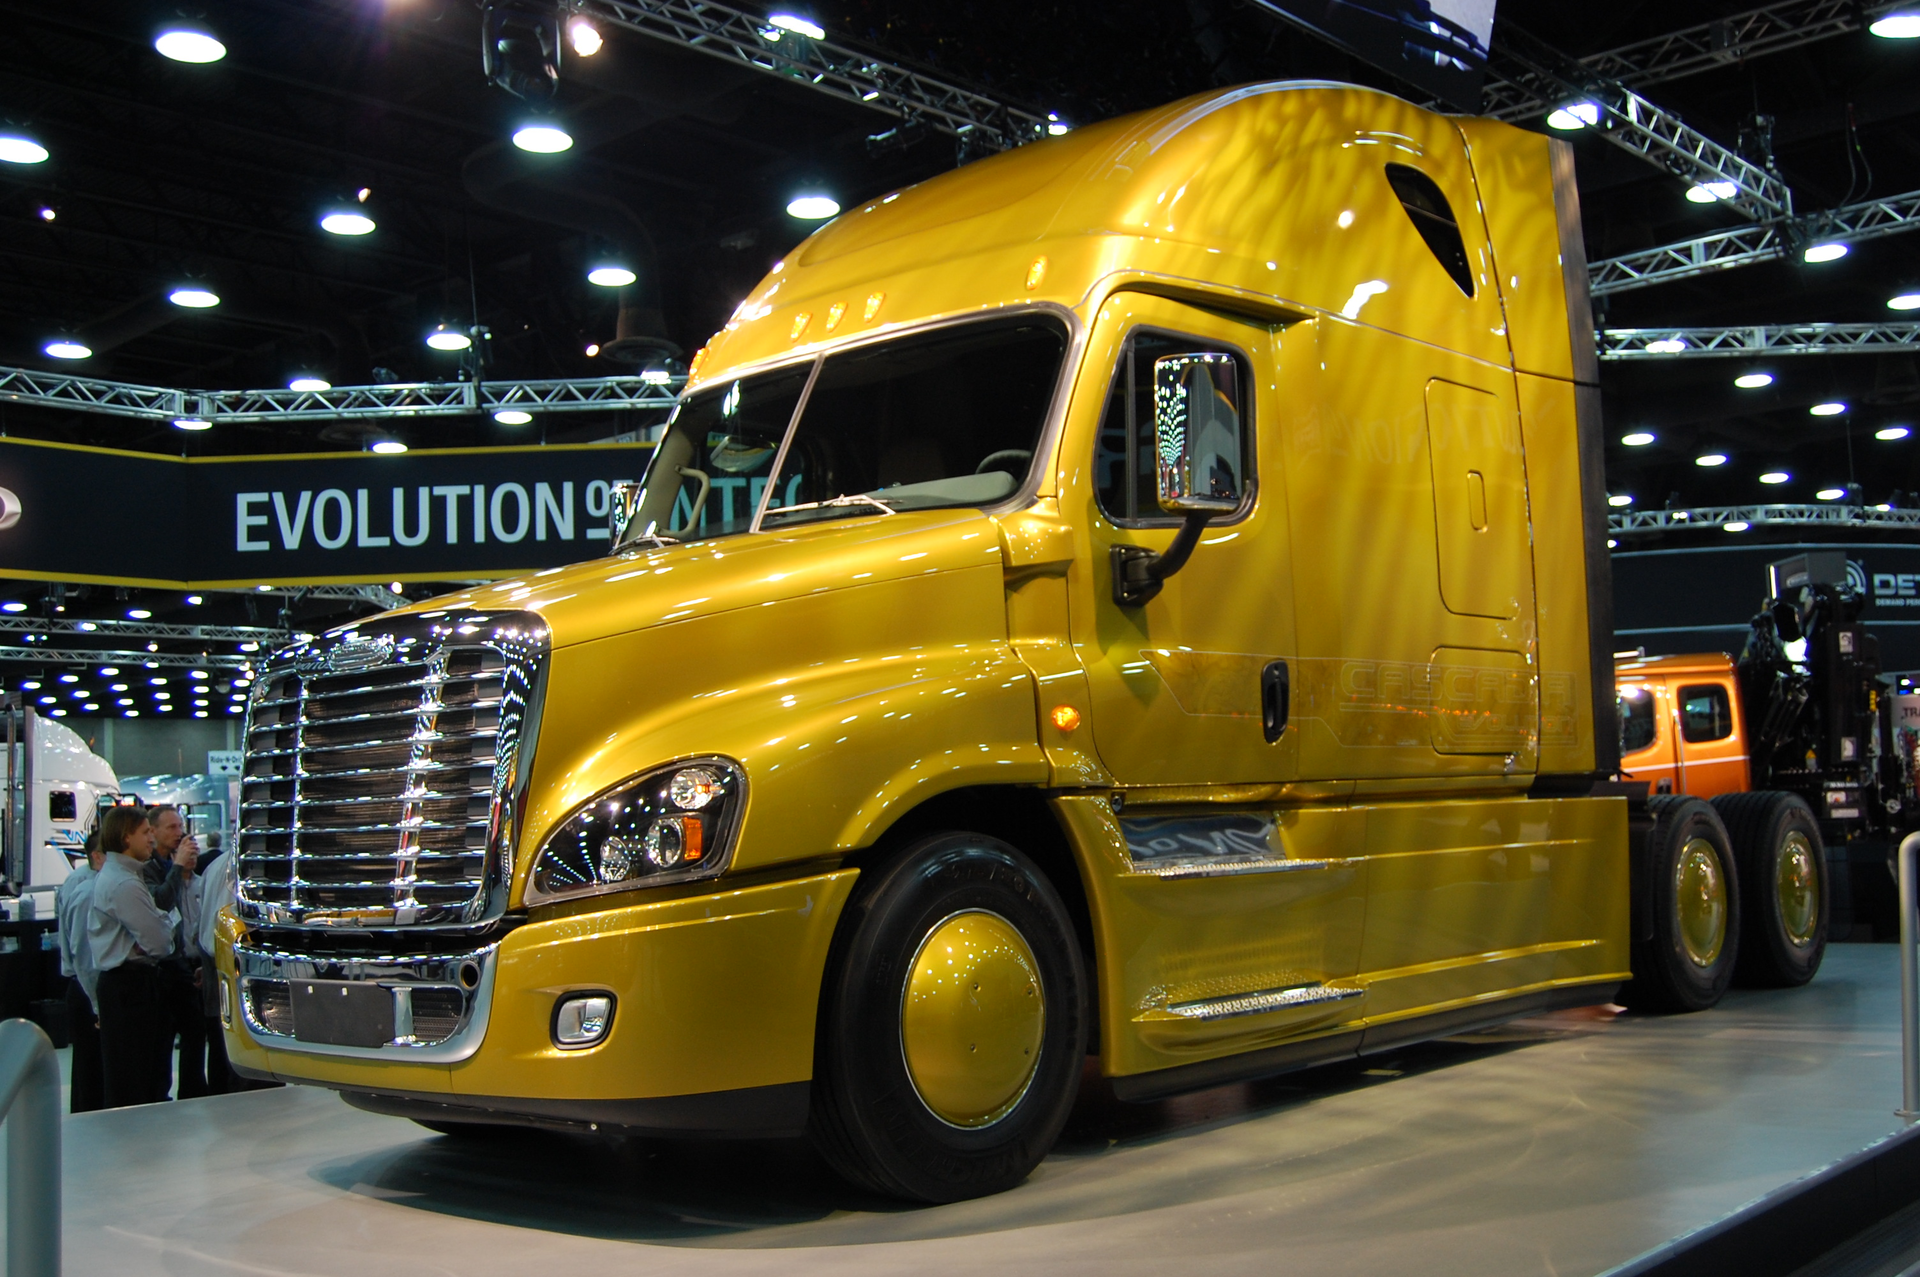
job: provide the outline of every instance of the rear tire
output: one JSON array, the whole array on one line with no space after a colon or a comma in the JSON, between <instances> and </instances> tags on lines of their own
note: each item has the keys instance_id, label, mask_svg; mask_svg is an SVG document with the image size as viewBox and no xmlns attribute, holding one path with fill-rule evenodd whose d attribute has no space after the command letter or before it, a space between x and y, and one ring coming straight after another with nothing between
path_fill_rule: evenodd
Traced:
<instances>
[{"instance_id":1,"label":"rear tire","mask_svg":"<svg viewBox=\"0 0 1920 1277\"><path fill-rule=\"evenodd\" d=\"M1712 800L1730 835L1740 883L1744 924L1735 977L1741 984L1762 987L1796 987L1808 983L1820 967L1827 941L1830 899L1823 842L1812 809L1797 795L1780 792L1753 792L1718 796Z\"/></svg>"},{"instance_id":2,"label":"rear tire","mask_svg":"<svg viewBox=\"0 0 1920 1277\"><path fill-rule=\"evenodd\" d=\"M863 878L842 916L822 990L808 1135L825 1159L849 1180L890 1196L944 1203L998 1192L1020 1183L1049 1151L1066 1121L1077 1090L1087 1035L1086 977L1071 920L1050 882L1024 855L997 839L965 832L928 836Z\"/></svg>"},{"instance_id":3,"label":"rear tire","mask_svg":"<svg viewBox=\"0 0 1920 1277\"><path fill-rule=\"evenodd\" d=\"M1652 915L1652 937L1632 945L1633 979L1622 989L1621 1003L1638 1010L1688 1012L1709 1009L1721 999L1731 981L1740 945L1741 915L1739 881L1727 831L1713 807L1701 799L1682 795L1661 795L1648 800L1655 824L1647 836L1643 864Z\"/></svg>"}]
</instances>

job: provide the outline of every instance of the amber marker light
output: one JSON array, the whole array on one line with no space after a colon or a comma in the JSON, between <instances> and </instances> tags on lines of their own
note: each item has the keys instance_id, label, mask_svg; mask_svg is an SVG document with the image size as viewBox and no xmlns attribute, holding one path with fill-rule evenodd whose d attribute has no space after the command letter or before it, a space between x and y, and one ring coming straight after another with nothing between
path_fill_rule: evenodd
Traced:
<instances>
[{"instance_id":1,"label":"amber marker light","mask_svg":"<svg viewBox=\"0 0 1920 1277\"><path fill-rule=\"evenodd\" d=\"M875 292L866 299L863 312L863 322L871 322L878 313L885 298L885 294L881 292Z\"/></svg>"},{"instance_id":2,"label":"amber marker light","mask_svg":"<svg viewBox=\"0 0 1920 1277\"><path fill-rule=\"evenodd\" d=\"M1080 725L1081 715L1075 707L1065 704L1055 706L1051 711L1050 717L1054 725L1062 732L1072 732Z\"/></svg>"},{"instance_id":3,"label":"amber marker light","mask_svg":"<svg viewBox=\"0 0 1920 1277\"><path fill-rule=\"evenodd\" d=\"M797 312L793 319L790 331L790 341L796 341L804 334L812 317L810 312Z\"/></svg>"},{"instance_id":4,"label":"amber marker light","mask_svg":"<svg viewBox=\"0 0 1920 1277\"><path fill-rule=\"evenodd\" d=\"M847 308L844 302L836 301L830 305L827 314L825 328L827 332L833 332L839 325L845 314Z\"/></svg>"},{"instance_id":5,"label":"amber marker light","mask_svg":"<svg viewBox=\"0 0 1920 1277\"><path fill-rule=\"evenodd\" d=\"M1032 291L1038 288L1044 280L1049 260L1043 255L1035 259L1030 266L1026 276L1025 286L1028 291Z\"/></svg>"}]
</instances>

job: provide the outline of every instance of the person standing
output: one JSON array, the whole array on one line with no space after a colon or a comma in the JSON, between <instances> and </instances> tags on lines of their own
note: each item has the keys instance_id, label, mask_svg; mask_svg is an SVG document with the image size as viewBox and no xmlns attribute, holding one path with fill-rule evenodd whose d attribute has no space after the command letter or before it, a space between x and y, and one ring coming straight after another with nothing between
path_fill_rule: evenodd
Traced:
<instances>
[{"instance_id":1,"label":"person standing","mask_svg":"<svg viewBox=\"0 0 1920 1277\"><path fill-rule=\"evenodd\" d=\"M60 885L56 894L60 971L69 978L65 995L70 1041L70 1113L92 1112L103 1107L102 1061L98 1020L95 1005L97 972L94 967L87 932L87 919L95 881L104 858L97 830L86 839L86 862L75 868Z\"/></svg>"},{"instance_id":2,"label":"person standing","mask_svg":"<svg viewBox=\"0 0 1920 1277\"><path fill-rule=\"evenodd\" d=\"M95 984L100 1025L105 1106L114 1107L166 1100L163 1084L171 1038L157 962L172 952L172 924L156 905L141 871L155 848L152 828L143 809L129 806L109 809L102 822L99 841L105 855L87 910L87 936L91 959L99 974Z\"/></svg>"},{"instance_id":3,"label":"person standing","mask_svg":"<svg viewBox=\"0 0 1920 1277\"><path fill-rule=\"evenodd\" d=\"M171 914L175 925L174 955L158 962L170 1040L177 1035L179 1043L179 1099L208 1095L206 1064L206 1031L201 1009L198 951L192 937L197 933L199 880L195 873L199 848L197 839L187 832L182 812L173 804L156 804L146 809L154 839L155 854L142 869L157 906ZM161 1086L164 1092L172 1089L173 1073L171 1044L162 1062Z\"/></svg>"},{"instance_id":4,"label":"person standing","mask_svg":"<svg viewBox=\"0 0 1920 1277\"><path fill-rule=\"evenodd\" d=\"M215 960L221 910L236 901L236 855L215 850L211 859L199 872L196 899L196 923L191 938L198 953L200 1006L206 1035L206 1074L209 1094L224 1094L239 1088L226 1054L222 1023L219 1017L221 979Z\"/></svg>"}]
</instances>

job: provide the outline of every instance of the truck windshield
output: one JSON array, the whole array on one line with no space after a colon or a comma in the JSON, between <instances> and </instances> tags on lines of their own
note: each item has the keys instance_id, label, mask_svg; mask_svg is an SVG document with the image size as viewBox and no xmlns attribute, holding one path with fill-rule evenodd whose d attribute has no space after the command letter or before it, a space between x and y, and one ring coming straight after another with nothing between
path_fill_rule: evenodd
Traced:
<instances>
[{"instance_id":1,"label":"truck windshield","mask_svg":"<svg viewBox=\"0 0 1920 1277\"><path fill-rule=\"evenodd\" d=\"M763 526L774 528L814 520L948 506L986 506L1014 495L1026 480L1059 376L1069 336L1060 320L1031 315L960 325L827 356L786 450ZM748 531L813 364L807 364L712 387L680 404L651 462L625 536L628 542L654 537L705 539Z\"/></svg>"}]
</instances>

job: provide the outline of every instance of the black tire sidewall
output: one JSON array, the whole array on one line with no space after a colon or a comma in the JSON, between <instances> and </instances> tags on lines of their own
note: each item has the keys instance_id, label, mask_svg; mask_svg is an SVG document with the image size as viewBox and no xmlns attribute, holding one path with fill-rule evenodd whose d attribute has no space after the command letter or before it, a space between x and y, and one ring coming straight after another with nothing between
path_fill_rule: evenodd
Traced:
<instances>
[{"instance_id":1,"label":"black tire sidewall","mask_svg":"<svg viewBox=\"0 0 1920 1277\"><path fill-rule=\"evenodd\" d=\"M1713 808L1702 799L1683 797L1656 803L1656 824L1648 850L1653 932L1650 944L1637 947L1632 1003L1662 1010L1701 1011L1718 1003L1730 985L1739 952L1742 918L1740 880L1727 831ZM1710 967L1700 968L1688 957L1681 936L1674 877L1680 853L1696 837L1712 845L1723 872L1728 917L1725 938L1719 958Z\"/></svg>"},{"instance_id":2,"label":"black tire sidewall","mask_svg":"<svg viewBox=\"0 0 1920 1277\"><path fill-rule=\"evenodd\" d=\"M1022 1181L1053 1144L1071 1109L1085 1051L1087 982L1070 918L1045 876L1013 847L984 835L952 832L921 840L885 866L847 908L823 993L816 1064L816 1103L830 1105L841 1128L843 1150L860 1161L861 1178L884 1191L928 1201L949 1201L996 1192ZM941 1121L922 1102L906 1070L900 1039L901 1000L912 962L929 933L945 918L972 909L996 914L1018 930L1032 951L1039 969L1046 1014L1039 1062L1025 1094L1005 1116L983 1128L963 1129Z\"/></svg>"},{"instance_id":3,"label":"black tire sidewall","mask_svg":"<svg viewBox=\"0 0 1920 1277\"><path fill-rule=\"evenodd\" d=\"M1819 969L1827 941L1830 899L1823 843L1814 814L1803 800L1786 792L1748 795L1753 810L1746 827L1736 836L1745 912L1740 975L1744 983L1792 988L1807 983ZM1812 849L1818 883L1819 911L1813 942L1804 948L1794 945L1786 931L1778 888L1778 869L1788 834L1797 831L1807 836Z\"/></svg>"}]
</instances>

